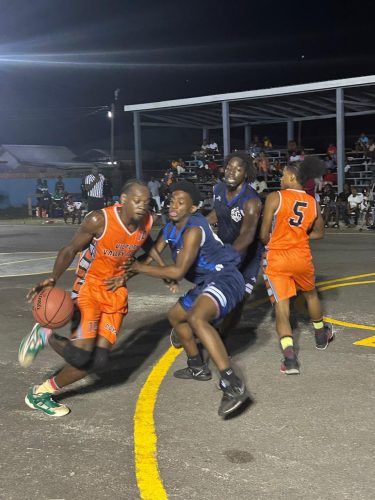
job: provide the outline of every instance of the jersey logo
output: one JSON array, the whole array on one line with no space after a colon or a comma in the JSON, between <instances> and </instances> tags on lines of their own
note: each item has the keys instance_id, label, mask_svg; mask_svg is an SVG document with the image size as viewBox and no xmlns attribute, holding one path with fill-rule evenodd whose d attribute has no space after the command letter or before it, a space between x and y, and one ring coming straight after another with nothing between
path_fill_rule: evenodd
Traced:
<instances>
[{"instance_id":1,"label":"jersey logo","mask_svg":"<svg viewBox=\"0 0 375 500\"><path fill-rule=\"evenodd\" d=\"M214 200L221 201L221 195L214 195Z\"/></svg>"},{"instance_id":2,"label":"jersey logo","mask_svg":"<svg viewBox=\"0 0 375 500\"><path fill-rule=\"evenodd\" d=\"M301 210L308 207L308 203L304 201L296 201L293 206L293 212L295 215L295 217L291 217L288 222L290 223L288 224L294 227L298 227L302 224L305 214L303 210Z\"/></svg>"},{"instance_id":3,"label":"jersey logo","mask_svg":"<svg viewBox=\"0 0 375 500\"><path fill-rule=\"evenodd\" d=\"M240 209L237 207L233 207L231 211L231 218L236 222L237 222L241 221L242 217L242 215Z\"/></svg>"},{"instance_id":4,"label":"jersey logo","mask_svg":"<svg viewBox=\"0 0 375 500\"><path fill-rule=\"evenodd\" d=\"M140 241L144 239L145 239L146 233L145 231L142 231L140 235L138 237L138 241Z\"/></svg>"}]
</instances>

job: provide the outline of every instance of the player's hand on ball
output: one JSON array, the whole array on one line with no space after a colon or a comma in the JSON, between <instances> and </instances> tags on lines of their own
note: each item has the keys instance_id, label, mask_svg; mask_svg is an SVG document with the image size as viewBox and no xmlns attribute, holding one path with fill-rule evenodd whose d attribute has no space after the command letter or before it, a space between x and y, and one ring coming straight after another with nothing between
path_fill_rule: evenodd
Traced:
<instances>
[{"instance_id":1,"label":"player's hand on ball","mask_svg":"<svg viewBox=\"0 0 375 500\"><path fill-rule=\"evenodd\" d=\"M26 297L27 301L30 303L34 300L35 296L40 293L43 289L47 287L51 287L55 286L56 282L53 278L49 278L45 280L44 280L29 290Z\"/></svg>"},{"instance_id":2,"label":"player's hand on ball","mask_svg":"<svg viewBox=\"0 0 375 500\"><path fill-rule=\"evenodd\" d=\"M104 282L107 286L107 290L113 292L122 287L125 286L126 280L126 274L123 275L118 277L114 277L106 280Z\"/></svg>"}]
</instances>

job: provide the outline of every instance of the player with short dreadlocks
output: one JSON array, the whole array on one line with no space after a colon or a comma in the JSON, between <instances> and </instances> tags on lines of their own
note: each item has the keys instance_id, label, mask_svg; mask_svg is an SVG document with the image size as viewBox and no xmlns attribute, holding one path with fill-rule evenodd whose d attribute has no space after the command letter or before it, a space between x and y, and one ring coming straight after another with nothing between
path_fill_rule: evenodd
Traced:
<instances>
[{"instance_id":1,"label":"player with short dreadlocks","mask_svg":"<svg viewBox=\"0 0 375 500\"><path fill-rule=\"evenodd\" d=\"M321 239L324 235L324 222L318 205L315 199L302 189L307 180L321 176L324 171L324 164L316 158L308 157L304 162L297 162L285 167L281 181L281 190L269 194L266 200L261 228L260 237L266 247L264 262L264 278L271 302L275 304L276 324L276 330L279 336L284 358L280 371L287 374L299 374L299 365L294 348L292 331L289 318L290 313L289 306L290 298L296 295L298 290L302 291L307 302L308 311L314 327L316 345L317 349L325 349L334 337L331 325L323 322L322 308L315 286L315 273L308 239Z\"/></svg>"}]
</instances>

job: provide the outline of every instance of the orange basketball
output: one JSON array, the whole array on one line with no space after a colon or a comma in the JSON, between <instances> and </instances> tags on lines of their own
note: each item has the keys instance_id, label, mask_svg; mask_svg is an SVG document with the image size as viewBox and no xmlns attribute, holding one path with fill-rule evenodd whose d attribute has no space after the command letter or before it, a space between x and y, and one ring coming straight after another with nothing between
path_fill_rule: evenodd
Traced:
<instances>
[{"instance_id":1,"label":"orange basketball","mask_svg":"<svg viewBox=\"0 0 375 500\"><path fill-rule=\"evenodd\" d=\"M46 287L34 298L32 312L34 319L43 326L53 329L60 328L68 323L72 317L74 308L73 302L68 292L61 288L51 287Z\"/></svg>"}]
</instances>

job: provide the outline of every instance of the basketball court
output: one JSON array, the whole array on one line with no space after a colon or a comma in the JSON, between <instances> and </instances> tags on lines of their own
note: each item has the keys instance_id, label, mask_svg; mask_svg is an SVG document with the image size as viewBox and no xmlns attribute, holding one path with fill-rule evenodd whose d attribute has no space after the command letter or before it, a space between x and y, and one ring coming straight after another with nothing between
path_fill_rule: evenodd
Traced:
<instances>
[{"instance_id":1,"label":"basketball court","mask_svg":"<svg viewBox=\"0 0 375 500\"><path fill-rule=\"evenodd\" d=\"M302 301L294 301L293 315L301 369L300 376L289 377L278 373L281 357L275 332L273 314L260 279L255 295L246 307L242 321L228 341L234 362L245 377L254 403L242 414L225 422L218 417L217 410L221 397L215 379L209 382L184 381L173 378L173 371L184 366L184 354L170 347L166 310L177 300L160 281L142 276L129 281L129 313L112 356L112 370L68 388L60 397L72 410L68 416L54 419L30 409L23 402L29 385L41 382L63 364L50 348L41 353L29 369L20 368L17 360L18 344L33 325L30 307L25 300L26 291L50 271L57 250L69 240L76 228L63 225L19 225L1 224L0 229L1 344L0 359L2 397L0 498L5 500L140 499L259 500L297 499L315 500L374 499L375 441L373 427L375 404L373 385L375 362L375 326L373 301L375 285L375 232L330 231L323 241L313 242L317 278L327 317L331 318L338 336L325 352L316 350ZM74 272L68 271L61 280L60 285L70 290Z\"/></svg>"}]
</instances>

